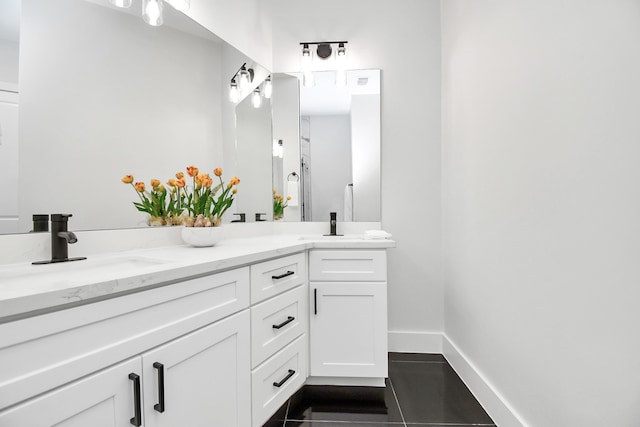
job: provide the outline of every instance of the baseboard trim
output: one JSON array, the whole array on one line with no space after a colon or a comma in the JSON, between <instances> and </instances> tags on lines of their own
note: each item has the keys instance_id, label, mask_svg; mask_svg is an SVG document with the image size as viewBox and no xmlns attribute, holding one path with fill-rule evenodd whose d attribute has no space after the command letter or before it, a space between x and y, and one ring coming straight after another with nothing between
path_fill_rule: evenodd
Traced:
<instances>
[{"instance_id":1,"label":"baseboard trim","mask_svg":"<svg viewBox=\"0 0 640 427\"><path fill-rule=\"evenodd\" d=\"M406 331L388 331L388 349L390 352L411 353L432 353L443 354L443 349L442 343L443 339L443 334L438 332Z\"/></svg>"},{"instance_id":2,"label":"baseboard trim","mask_svg":"<svg viewBox=\"0 0 640 427\"><path fill-rule=\"evenodd\" d=\"M498 427L528 427L522 419L500 394L449 338L446 334L442 334L443 354L449 363L491 417Z\"/></svg>"}]
</instances>

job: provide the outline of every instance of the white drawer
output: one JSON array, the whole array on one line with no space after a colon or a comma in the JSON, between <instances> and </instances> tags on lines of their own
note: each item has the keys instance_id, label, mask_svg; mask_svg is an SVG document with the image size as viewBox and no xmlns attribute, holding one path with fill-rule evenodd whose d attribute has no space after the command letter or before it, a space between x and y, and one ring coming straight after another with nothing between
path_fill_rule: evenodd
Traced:
<instances>
[{"instance_id":1,"label":"white drawer","mask_svg":"<svg viewBox=\"0 0 640 427\"><path fill-rule=\"evenodd\" d=\"M386 254L386 250L313 250L309 252L309 281L386 281L387 279Z\"/></svg>"},{"instance_id":2,"label":"white drawer","mask_svg":"<svg viewBox=\"0 0 640 427\"><path fill-rule=\"evenodd\" d=\"M303 333L306 329L307 310L306 305L306 286L299 287L254 306L251 309L252 357L252 368L258 365Z\"/></svg>"},{"instance_id":3,"label":"white drawer","mask_svg":"<svg viewBox=\"0 0 640 427\"><path fill-rule=\"evenodd\" d=\"M258 368L252 372L252 423L254 427L259 427L292 395L303 385L306 379L306 335L303 335L290 344Z\"/></svg>"},{"instance_id":4,"label":"white drawer","mask_svg":"<svg viewBox=\"0 0 640 427\"><path fill-rule=\"evenodd\" d=\"M118 362L246 308L249 306L249 269L246 267L225 272L193 279L141 292L12 322L0 324L0 365L11 369L0 369L0 408L6 407L112 364Z\"/></svg>"},{"instance_id":5,"label":"white drawer","mask_svg":"<svg viewBox=\"0 0 640 427\"><path fill-rule=\"evenodd\" d=\"M256 264L251 266L251 303L254 304L293 288L305 282L306 278L306 274L305 253L300 253Z\"/></svg>"}]
</instances>

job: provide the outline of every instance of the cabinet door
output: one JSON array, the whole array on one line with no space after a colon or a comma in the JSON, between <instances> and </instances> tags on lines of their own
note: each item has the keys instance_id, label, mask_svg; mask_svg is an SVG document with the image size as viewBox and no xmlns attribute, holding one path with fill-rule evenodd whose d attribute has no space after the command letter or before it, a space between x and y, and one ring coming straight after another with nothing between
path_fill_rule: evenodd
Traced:
<instances>
[{"instance_id":1,"label":"cabinet door","mask_svg":"<svg viewBox=\"0 0 640 427\"><path fill-rule=\"evenodd\" d=\"M310 376L355 377L387 377L387 342L386 283L310 283Z\"/></svg>"},{"instance_id":2,"label":"cabinet door","mask_svg":"<svg viewBox=\"0 0 640 427\"><path fill-rule=\"evenodd\" d=\"M141 380L139 376L142 368L140 357L124 362L72 383L4 411L0 413L0 425L4 427L49 427L54 425L58 427L131 427L131 425L142 425L132 420L136 415L136 402L135 381L129 378L130 374L138 375L137 380ZM138 398L142 399L138 389Z\"/></svg>"},{"instance_id":3,"label":"cabinet door","mask_svg":"<svg viewBox=\"0 0 640 427\"><path fill-rule=\"evenodd\" d=\"M152 351L143 354L144 392L144 405L145 425L166 427L185 426L195 427L206 426L244 427L250 425L250 361L249 310L242 312L172 341Z\"/></svg>"}]
</instances>

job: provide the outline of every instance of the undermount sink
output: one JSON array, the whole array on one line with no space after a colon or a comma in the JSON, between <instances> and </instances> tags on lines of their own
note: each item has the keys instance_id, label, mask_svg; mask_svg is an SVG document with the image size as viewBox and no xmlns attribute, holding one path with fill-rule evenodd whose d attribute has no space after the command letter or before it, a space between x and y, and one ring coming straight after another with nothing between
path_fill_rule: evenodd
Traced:
<instances>
[{"instance_id":1,"label":"undermount sink","mask_svg":"<svg viewBox=\"0 0 640 427\"><path fill-rule=\"evenodd\" d=\"M135 256L122 256L120 257L98 258L91 258L84 260L38 265L25 265L0 268L0 281L7 285L25 282L38 282L45 280L50 283L56 283L78 279L96 279L113 277L114 273L119 276L130 274L134 274L138 271L170 262L165 260Z\"/></svg>"},{"instance_id":2,"label":"undermount sink","mask_svg":"<svg viewBox=\"0 0 640 427\"><path fill-rule=\"evenodd\" d=\"M321 241L330 240L328 241L335 240L356 240L363 239L363 235L337 235L333 236L329 235L308 235L306 236L302 236L298 239L303 240L323 240Z\"/></svg>"}]
</instances>

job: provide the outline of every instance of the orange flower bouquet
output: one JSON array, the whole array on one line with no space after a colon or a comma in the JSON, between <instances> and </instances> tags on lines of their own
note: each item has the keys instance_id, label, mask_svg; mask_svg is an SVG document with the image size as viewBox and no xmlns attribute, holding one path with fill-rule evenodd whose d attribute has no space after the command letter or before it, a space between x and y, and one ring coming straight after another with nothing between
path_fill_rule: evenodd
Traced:
<instances>
[{"instance_id":1,"label":"orange flower bouquet","mask_svg":"<svg viewBox=\"0 0 640 427\"><path fill-rule=\"evenodd\" d=\"M144 182L134 182L134 175L126 175L121 180L123 183L132 185L141 202L132 202L137 210L149 214L149 225L169 225L177 223L184 209L181 206L180 202L182 197L176 187L172 185L171 180L168 184L173 187L169 192L160 181L154 178L150 182L151 191L148 191Z\"/></svg>"},{"instance_id":2,"label":"orange flower bouquet","mask_svg":"<svg viewBox=\"0 0 640 427\"><path fill-rule=\"evenodd\" d=\"M188 175L193 179L193 186L185 192L185 208L188 216L185 220L185 225L189 227L208 227L220 225L224 214L232 205L237 191L237 186L240 182L239 178L233 176L227 185L222 178L222 169L218 168L214 169L213 174L219 182L214 185L214 179L207 174L200 174L198 168L194 166L189 166L186 170Z\"/></svg>"}]
</instances>

